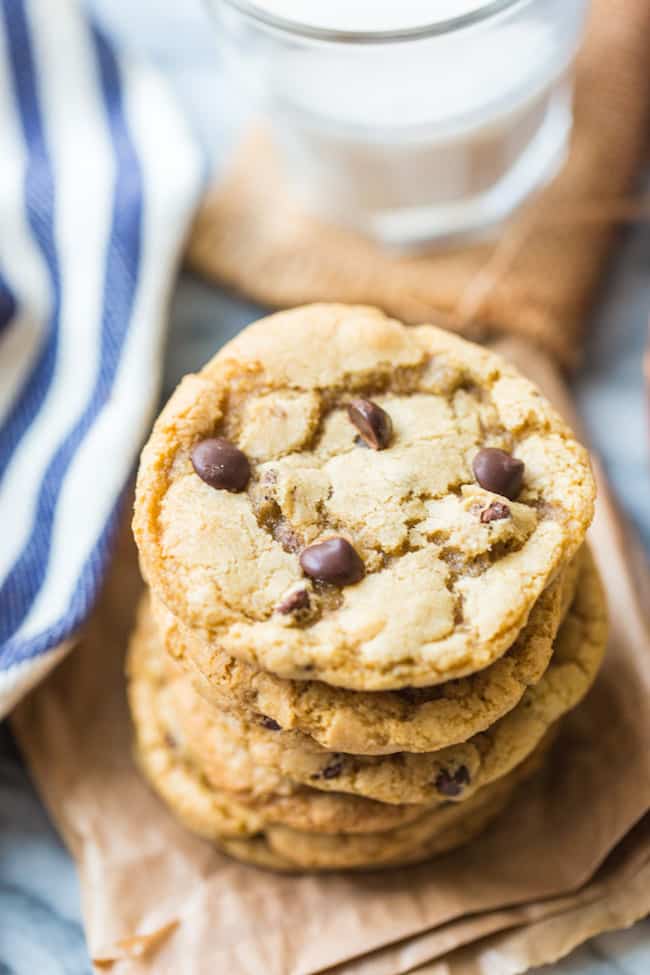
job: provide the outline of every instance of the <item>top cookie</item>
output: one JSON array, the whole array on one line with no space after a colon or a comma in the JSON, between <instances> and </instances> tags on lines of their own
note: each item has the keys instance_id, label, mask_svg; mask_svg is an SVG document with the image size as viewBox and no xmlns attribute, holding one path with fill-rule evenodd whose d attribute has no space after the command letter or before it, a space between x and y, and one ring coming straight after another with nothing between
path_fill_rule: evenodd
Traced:
<instances>
[{"instance_id":1,"label":"top cookie","mask_svg":"<svg viewBox=\"0 0 650 975\"><path fill-rule=\"evenodd\" d=\"M284 677L320 680L351 689L375 690L430 685L480 670L502 655L513 642L543 589L580 546L593 513L594 485L586 452L540 393L500 357L430 325L406 327L369 308L315 305L271 316L245 330L198 373L184 379L162 413L143 452L138 480L134 526L146 578L170 610L206 641Z\"/></svg>"}]
</instances>

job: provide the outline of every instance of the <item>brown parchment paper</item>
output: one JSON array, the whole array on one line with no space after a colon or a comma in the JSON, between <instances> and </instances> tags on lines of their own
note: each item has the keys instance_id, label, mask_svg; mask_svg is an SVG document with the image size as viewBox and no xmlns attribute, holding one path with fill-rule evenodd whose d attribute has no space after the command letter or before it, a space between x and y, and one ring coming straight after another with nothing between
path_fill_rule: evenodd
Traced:
<instances>
[{"instance_id":1,"label":"brown parchment paper","mask_svg":"<svg viewBox=\"0 0 650 975\"><path fill-rule=\"evenodd\" d=\"M646 852L646 861L635 869L616 872L604 881L587 887L583 895L578 895L571 904L568 900L561 912L553 912L523 927L516 928L482 939L478 944L462 947L443 958L413 970L418 975L519 975L531 967L554 962L568 953L588 936L626 926L646 913L650 906L650 864L647 859L648 829L646 823L645 836L641 842ZM599 889L596 897L592 896L595 887Z\"/></svg>"},{"instance_id":2,"label":"brown parchment paper","mask_svg":"<svg viewBox=\"0 0 650 975\"><path fill-rule=\"evenodd\" d=\"M564 364L572 365L580 356L582 327L618 222L640 211L631 198L640 160L647 149L650 121L650 7L648 0L593 0L588 29L576 67L575 121L569 158L558 175L529 206L522 208L492 242L410 255L391 252L354 233L307 216L293 202L266 131L257 129L243 142L228 171L202 205L191 236L187 258L192 269L239 290L266 305L282 307L321 300L373 304L407 322L433 321L476 338L505 331L537 342Z\"/></svg>"},{"instance_id":3,"label":"brown parchment paper","mask_svg":"<svg viewBox=\"0 0 650 975\"><path fill-rule=\"evenodd\" d=\"M624 927L647 913L650 908L650 889L644 886L650 875L650 817L646 816L614 851L588 884L573 894L480 914L443 925L421 935L328 970L328 975L396 975L405 972L431 970L421 962L444 958L444 963L457 964L461 959L475 971L484 958L492 959L494 946L509 939L525 939L528 930L537 941L537 932L544 931L543 952L537 961L523 950L518 956L518 971L526 971L531 965L555 961L589 936L613 928ZM488 968L489 975L501 974L501 968ZM545 932L559 932L552 940ZM510 967L504 961L503 972L510 972ZM455 950L470 945L467 953Z\"/></svg>"},{"instance_id":4,"label":"brown parchment paper","mask_svg":"<svg viewBox=\"0 0 650 975\"><path fill-rule=\"evenodd\" d=\"M631 560L619 520L601 476L601 495L592 541L611 596L612 638L601 676L582 707L571 717L554 751L550 770L522 791L506 814L475 845L423 866L375 874L285 877L238 865L179 827L138 776L130 757L130 735L122 673L124 649L140 584L133 547L126 529L105 589L80 645L42 687L20 705L13 718L14 729L44 799L78 863L89 948L98 969L121 973L262 975L309 975L338 964L348 974L393 975L436 958L456 967L450 973L479 971L486 934L497 940L503 956L525 966L552 959L597 930L631 921L647 910L647 885L630 883L630 867L612 887L623 899L614 914L590 893L589 882L597 884L599 867L650 808L650 639L638 591L647 581L642 563ZM562 388L550 366L524 344L510 343L509 352L556 396ZM650 855L650 839L644 831L636 854L643 865ZM462 944L465 954L448 954Z\"/></svg>"}]
</instances>

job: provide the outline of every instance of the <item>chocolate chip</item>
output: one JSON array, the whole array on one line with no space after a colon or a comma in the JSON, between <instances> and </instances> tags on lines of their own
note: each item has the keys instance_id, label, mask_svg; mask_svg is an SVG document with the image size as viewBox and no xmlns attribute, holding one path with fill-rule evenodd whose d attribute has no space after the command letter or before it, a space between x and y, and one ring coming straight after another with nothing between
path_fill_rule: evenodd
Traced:
<instances>
[{"instance_id":1,"label":"chocolate chip","mask_svg":"<svg viewBox=\"0 0 650 975\"><path fill-rule=\"evenodd\" d=\"M350 402L347 409L349 419L359 431L362 438L368 446L375 450L385 449L389 444L392 434L392 422L390 416L382 408L372 401L360 397Z\"/></svg>"},{"instance_id":2,"label":"chocolate chip","mask_svg":"<svg viewBox=\"0 0 650 975\"><path fill-rule=\"evenodd\" d=\"M246 488L251 474L249 462L245 454L225 438L220 437L206 439L196 443L191 452L191 460L195 471L201 479L212 487L237 493L242 491Z\"/></svg>"},{"instance_id":3,"label":"chocolate chip","mask_svg":"<svg viewBox=\"0 0 650 975\"><path fill-rule=\"evenodd\" d=\"M524 463L503 450L496 448L483 448L475 456L473 462L473 472L480 486L487 490L514 500L519 493L523 484Z\"/></svg>"},{"instance_id":4,"label":"chocolate chip","mask_svg":"<svg viewBox=\"0 0 650 975\"><path fill-rule=\"evenodd\" d=\"M470 778L468 770L463 764L453 773L443 769L435 779L435 786L438 792L447 797L456 797L462 793L464 786L470 783Z\"/></svg>"},{"instance_id":5,"label":"chocolate chip","mask_svg":"<svg viewBox=\"0 0 650 975\"><path fill-rule=\"evenodd\" d=\"M329 780L339 777L342 771L344 763L342 759L332 762L319 772L311 776L312 780L324 779Z\"/></svg>"},{"instance_id":6,"label":"chocolate chip","mask_svg":"<svg viewBox=\"0 0 650 975\"><path fill-rule=\"evenodd\" d=\"M308 547L304 549L300 556L300 565L307 576L316 580L340 586L346 586L358 582L365 574L363 562L354 548L346 539L339 537L334 537Z\"/></svg>"},{"instance_id":7,"label":"chocolate chip","mask_svg":"<svg viewBox=\"0 0 650 975\"><path fill-rule=\"evenodd\" d=\"M340 775L343 769L343 760L336 762L329 765L323 770L322 775L323 778L328 780L336 778Z\"/></svg>"},{"instance_id":8,"label":"chocolate chip","mask_svg":"<svg viewBox=\"0 0 650 975\"><path fill-rule=\"evenodd\" d=\"M506 519L511 516L511 511L507 504L497 501L495 501L482 511L480 517L480 522L485 524L500 520Z\"/></svg>"},{"instance_id":9,"label":"chocolate chip","mask_svg":"<svg viewBox=\"0 0 650 975\"><path fill-rule=\"evenodd\" d=\"M276 607L276 611L284 615L287 615L310 607L310 599L308 591L304 589L300 589L292 592Z\"/></svg>"},{"instance_id":10,"label":"chocolate chip","mask_svg":"<svg viewBox=\"0 0 650 975\"><path fill-rule=\"evenodd\" d=\"M277 731L281 730L281 726L273 719L267 716L263 715L260 718L260 724L266 729L270 731Z\"/></svg>"}]
</instances>

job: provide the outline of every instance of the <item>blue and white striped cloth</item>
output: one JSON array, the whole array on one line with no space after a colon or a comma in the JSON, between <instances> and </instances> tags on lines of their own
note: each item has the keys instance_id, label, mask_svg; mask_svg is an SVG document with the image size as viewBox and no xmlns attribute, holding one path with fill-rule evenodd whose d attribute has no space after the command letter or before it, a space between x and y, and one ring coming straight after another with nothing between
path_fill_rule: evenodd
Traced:
<instances>
[{"instance_id":1,"label":"blue and white striped cloth","mask_svg":"<svg viewBox=\"0 0 650 975\"><path fill-rule=\"evenodd\" d=\"M0 717L63 656L91 608L104 573L121 498L157 401L167 300L182 243L201 183L203 161L165 83L150 68L117 55L106 36L86 18L73 0L0 0Z\"/></svg>"}]
</instances>

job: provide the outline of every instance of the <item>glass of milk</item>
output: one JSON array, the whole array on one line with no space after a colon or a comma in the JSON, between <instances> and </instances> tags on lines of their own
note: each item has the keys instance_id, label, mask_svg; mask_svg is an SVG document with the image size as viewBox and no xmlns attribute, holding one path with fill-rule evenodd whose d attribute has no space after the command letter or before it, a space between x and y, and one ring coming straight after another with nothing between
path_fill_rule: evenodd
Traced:
<instances>
[{"instance_id":1,"label":"glass of milk","mask_svg":"<svg viewBox=\"0 0 650 975\"><path fill-rule=\"evenodd\" d=\"M290 190L308 210L393 246L418 246L437 240L493 233L501 221L555 173L565 157L571 128L571 67L580 37L588 0L215 0L207 0L216 17L226 59L270 121Z\"/></svg>"}]
</instances>

